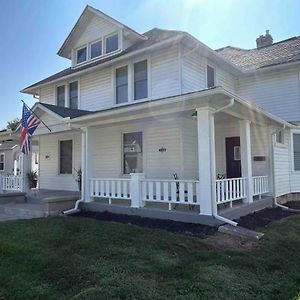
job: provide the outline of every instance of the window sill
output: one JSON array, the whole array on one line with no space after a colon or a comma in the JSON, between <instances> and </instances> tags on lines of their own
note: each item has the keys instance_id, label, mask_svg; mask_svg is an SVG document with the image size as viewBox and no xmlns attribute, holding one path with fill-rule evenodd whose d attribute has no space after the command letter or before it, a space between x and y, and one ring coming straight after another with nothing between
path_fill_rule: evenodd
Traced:
<instances>
[{"instance_id":1,"label":"window sill","mask_svg":"<svg viewBox=\"0 0 300 300\"><path fill-rule=\"evenodd\" d=\"M139 99L137 100L133 100L118 104L116 103L115 102L114 107L120 107L130 105L134 105L135 103L139 103L146 102L151 100L152 99L148 97L148 98Z\"/></svg>"}]
</instances>

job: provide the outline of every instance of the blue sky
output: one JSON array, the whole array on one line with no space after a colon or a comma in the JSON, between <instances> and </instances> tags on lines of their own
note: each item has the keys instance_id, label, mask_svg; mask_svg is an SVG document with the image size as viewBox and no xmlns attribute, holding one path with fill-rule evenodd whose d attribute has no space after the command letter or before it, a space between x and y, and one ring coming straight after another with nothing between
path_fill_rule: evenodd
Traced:
<instances>
[{"instance_id":1,"label":"blue sky","mask_svg":"<svg viewBox=\"0 0 300 300\"><path fill-rule=\"evenodd\" d=\"M69 66L69 61L56 55L58 50L87 3L92 5L138 31L142 33L154 27L187 31L213 49L228 45L232 45L244 48L255 48L255 38L269 29L275 41L282 40L293 36L300 35L300 25L299 18L300 4L299 0L179 0L92 0L88 2L81 0L0 0L0 34L1 38L0 49L1 64L0 69L0 101L1 105L0 114L0 128L4 127L7 121L21 115L21 98L31 105L35 102L31 96L18 93L21 89Z\"/></svg>"}]
</instances>

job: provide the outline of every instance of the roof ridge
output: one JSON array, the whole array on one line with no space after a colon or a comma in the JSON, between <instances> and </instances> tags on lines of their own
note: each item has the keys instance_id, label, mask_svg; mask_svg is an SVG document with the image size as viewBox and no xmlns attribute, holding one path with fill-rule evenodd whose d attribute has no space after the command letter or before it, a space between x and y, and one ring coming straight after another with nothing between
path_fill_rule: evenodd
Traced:
<instances>
[{"instance_id":1,"label":"roof ridge","mask_svg":"<svg viewBox=\"0 0 300 300\"><path fill-rule=\"evenodd\" d=\"M216 51L221 51L227 48L232 49L247 51L251 50L252 49L247 49L233 46L229 45L224 47L223 47L213 50Z\"/></svg>"}]
</instances>

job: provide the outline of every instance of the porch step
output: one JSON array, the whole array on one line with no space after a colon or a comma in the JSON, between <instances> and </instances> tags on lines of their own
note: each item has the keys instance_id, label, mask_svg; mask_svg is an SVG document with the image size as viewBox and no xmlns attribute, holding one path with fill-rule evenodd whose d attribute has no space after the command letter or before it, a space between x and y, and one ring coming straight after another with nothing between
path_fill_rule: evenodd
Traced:
<instances>
[{"instance_id":1,"label":"porch step","mask_svg":"<svg viewBox=\"0 0 300 300\"><path fill-rule=\"evenodd\" d=\"M25 218L23 219L32 218L40 218L48 216L45 205L41 204L18 203L17 203L12 203L8 204L0 205L0 215L5 215L9 217L10 216L16 219L20 219Z\"/></svg>"}]
</instances>

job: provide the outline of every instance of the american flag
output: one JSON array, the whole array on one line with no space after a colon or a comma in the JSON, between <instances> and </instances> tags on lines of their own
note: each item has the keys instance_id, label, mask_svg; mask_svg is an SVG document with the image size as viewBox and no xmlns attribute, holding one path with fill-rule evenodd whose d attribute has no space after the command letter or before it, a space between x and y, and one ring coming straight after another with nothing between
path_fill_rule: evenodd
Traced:
<instances>
[{"instance_id":1,"label":"american flag","mask_svg":"<svg viewBox=\"0 0 300 300\"><path fill-rule=\"evenodd\" d=\"M21 150L24 154L29 155L30 149L30 138L40 123L40 121L36 116L32 114L25 104L23 104L23 109L22 114L21 125L20 142L20 146Z\"/></svg>"}]
</instances>

